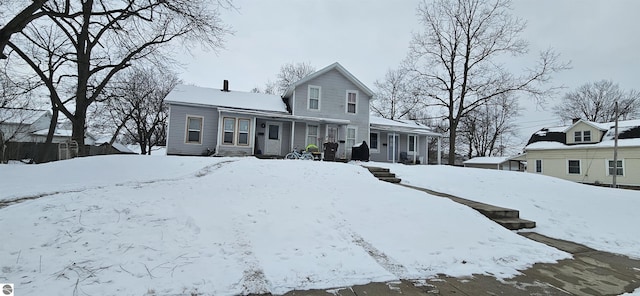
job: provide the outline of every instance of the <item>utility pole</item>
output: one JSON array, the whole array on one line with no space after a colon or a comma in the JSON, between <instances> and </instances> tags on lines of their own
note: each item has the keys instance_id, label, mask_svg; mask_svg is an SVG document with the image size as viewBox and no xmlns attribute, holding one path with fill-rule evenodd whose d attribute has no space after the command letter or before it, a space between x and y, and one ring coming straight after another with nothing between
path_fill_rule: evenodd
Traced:
<instances>
[{"instance_id":1,"label":"utility pole","mask_svg":"<svg viewBox=\"0 0 640 296\"><path fill-rule=\"evenodd\" d=\"M614 139L614 145L613 166L612 188L617 188L617 177L618 145L618 120L619 114L618 101L616 101L615 104L615 118Z\"/></svg>"}]
</instances>

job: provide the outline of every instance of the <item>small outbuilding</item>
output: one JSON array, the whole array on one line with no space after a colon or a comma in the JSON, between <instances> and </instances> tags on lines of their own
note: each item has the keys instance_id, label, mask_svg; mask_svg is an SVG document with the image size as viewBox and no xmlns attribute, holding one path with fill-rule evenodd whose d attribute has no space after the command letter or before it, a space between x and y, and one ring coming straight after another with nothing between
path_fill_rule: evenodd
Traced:
<instances>
[{"instance_id":1,"label":"small outbuilding","mask_svg":"<svg viewBox=\"0 0 640 296\"><path fill-rule=\"evenodd\" d=\"M490 169L502 170L517 171L525 171L525 166L523 162L515 159L520 155L512 157L476 157L463 162L464 167L468 167Z\"/></svg>"}]
</instances>

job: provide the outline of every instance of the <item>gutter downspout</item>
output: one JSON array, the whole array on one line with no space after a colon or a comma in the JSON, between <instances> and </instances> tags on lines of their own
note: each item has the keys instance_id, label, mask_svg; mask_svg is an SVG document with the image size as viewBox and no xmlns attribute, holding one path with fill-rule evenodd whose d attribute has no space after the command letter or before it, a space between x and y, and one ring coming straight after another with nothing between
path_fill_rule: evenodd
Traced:
<instances>
[{"instance_id":1,"label":"gutter downspout","mask_svg":"<svg viewBox=\"0 0 640 296\"><path fill-rule=\"evenodd\" d=\"M395 159L396 151L396 140L395 142L396 137L396 133L394 132L393 131L392 138L392 145L393 143L392 149L393 153L392 158L392 163L396 163L396 157Z\"/></svg>"},{"instance_id":2,"label":"gutter downspout","mask_svg":"<svg viewBox=\"0 0 640 296\"><path fill-rule=\"evenodd\" d=\"M416 159L418 150L417 143L418 135L415 135L414 138L414 147L413 160L413 164L416 164Z\"/></svg>"},{"instance_id":3,"label":"gutter downspout","mask_svg":"<svg viewBox=\"0 0 640 296\"><path fill-rule=\"evenodd\" d=\"M294 149L294 145L295 127L295 121L292 120L291 123L291 138L290 147L290 151L293 151Z\"/></svg>"}]
</instances>

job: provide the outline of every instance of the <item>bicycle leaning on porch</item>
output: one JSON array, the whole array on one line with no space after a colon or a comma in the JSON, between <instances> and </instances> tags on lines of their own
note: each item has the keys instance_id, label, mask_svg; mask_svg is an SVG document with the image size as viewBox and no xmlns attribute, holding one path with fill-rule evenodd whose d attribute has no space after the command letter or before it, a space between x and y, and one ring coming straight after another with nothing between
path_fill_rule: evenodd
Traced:
<instances>
[{"instance_id":1,"label":"bicycle leaning on porch","mask_svg":"<svg viewBox=\"0 0 640 296\"><path fill-rule=\"evenodd\" d=\"M312 153L305 150L299 152L296 146L293 151L287 154L286 153L285 159L294 159L309 160L313 160L313 158L314 158Z\"/></svg>"}]
</instances>

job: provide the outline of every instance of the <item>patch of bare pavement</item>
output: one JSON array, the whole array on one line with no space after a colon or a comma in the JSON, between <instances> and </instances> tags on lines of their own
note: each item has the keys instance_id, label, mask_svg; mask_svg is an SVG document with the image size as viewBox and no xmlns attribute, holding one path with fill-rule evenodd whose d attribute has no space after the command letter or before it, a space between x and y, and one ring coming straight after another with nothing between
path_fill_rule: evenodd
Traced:
<instances>
[{"instance_id":1,"label":"patch of bare pavement","mask_svg":"<svg viewBox=\"0 0 640 296\"><path fill-rule=\"evenodd\" d=\"M510 295L514 296L545 295L583 295L587 296L604 295L618 295L631 292L640 287L640 261L623 256L592 249L576 243L550 238L534 232L521 232L523 236L573 254L573 259L562 260L553 264L536 264L512 279L499 280L487 275L477 275L465 278L456 278L443 275L430 279L414 280L401 280L397 281L335 288L323 290L291 291L283 295L290 296L328 296L332 295L345 296L425 295Z\"/></svg>"}]
</instances>

